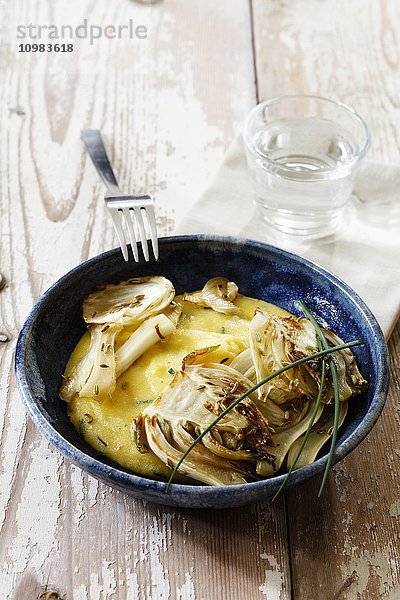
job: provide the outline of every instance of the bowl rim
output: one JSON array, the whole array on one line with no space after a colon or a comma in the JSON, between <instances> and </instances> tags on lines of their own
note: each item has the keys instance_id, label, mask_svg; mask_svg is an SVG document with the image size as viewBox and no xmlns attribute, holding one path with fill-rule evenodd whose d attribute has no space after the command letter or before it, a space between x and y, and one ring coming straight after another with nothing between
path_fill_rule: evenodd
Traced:
<instances>
[{"instance_id":1,"label":"bowl rim","mask_svg":"<svg viewBox=\"0 0 400 600\"><path fill-rule=\"evenodd\" d=\"M119 253L121 248L115 248L87 260L73 268L51 285L36 302L26 319L18 337L15 354L15 371L18 388L28 414L44 436L65 456L73 463L98 478L109 479L117 485L126 485L137 491L165 493L167 482L147 478L121 468L115 463L109 465L87 454L62 436L46 417L40 403L40 399L34 397L30 389L26 373L26 355L36 315L54 291L74 274L82 272L89 266ZM227 245L239 249L244 246L275 255L283 256L310 269L316 274L330 281L356 304L372 331L377 345L375 354L377 358L376 370L379 374L370 406L365 416L352 433L335 448L332 462L332 466L349 454L369 433L379 417L385 403L389 382L389 355L384 335L374 315L362 299L351 287L329 271L302 256L265 243L240 237L198 234L194 235L168 236L159 239L161 252L164 245L194 242L198 244ZM210 486L172 483L165 500L194 494L198 501L206 501L215 495L227 495L244 490L258 492L265 488L278 489L287 474L281 475L239 485L217 486ZM322 472L327 460L326 454L312 463L293 472L285 487L285 491L304 481Z\"/></svg>"}]
</instances>

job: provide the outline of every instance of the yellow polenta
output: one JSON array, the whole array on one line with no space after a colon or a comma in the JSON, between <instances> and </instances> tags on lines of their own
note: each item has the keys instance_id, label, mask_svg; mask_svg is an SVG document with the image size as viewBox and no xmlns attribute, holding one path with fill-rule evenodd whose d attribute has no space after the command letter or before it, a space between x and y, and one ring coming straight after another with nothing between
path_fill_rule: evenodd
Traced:
<instances>
[{"instance_id":1,"label":"yellow polenta","mask_svg":"<svg viewBox=\"0 0 400 600\"><path fill-rule=\"evenodd\" d=\"M248 337L250 321L257 307L272 314L287 316L287 312L271 304L258 300L239 295L235 301L235 305L241 308L248 320L235 316L229 316L182 301L182 296L177 296L174 301L181 305L183 310L176 331L147 350L117 381L117 385L112 395L101 403L94 399L76 396L68 405L69 416L74 426L91 446L122 466L139 474L152 477L166 476L170 471L152 452L140 454L132 441L131 430L132 421L162 391L179 368L183 357L195 349L218 345L217 349L207 356L207 361L230 363L236 355L249 346ZM90 336L87 331L77 345L70 358L65 372L66 376L87 352ZM118 339L116 348L123 343L134 330L126 327Z\"/></svg>"}]
</instances>

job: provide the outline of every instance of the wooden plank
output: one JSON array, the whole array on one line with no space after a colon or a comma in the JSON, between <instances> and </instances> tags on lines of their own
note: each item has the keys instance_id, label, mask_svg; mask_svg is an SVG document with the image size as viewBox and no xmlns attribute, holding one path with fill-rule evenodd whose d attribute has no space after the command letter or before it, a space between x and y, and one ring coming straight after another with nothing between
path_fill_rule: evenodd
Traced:
<instances>
[{"instance_id":1,"label":"wooden plank","mask_svg":"<svg viewBox=\"0 0 400 600\"><path fill-rule=\"evenodd\" d=\"M387 404L382 416L368 438L349 456L334 468L321 501L316 498L319 482L310 482L287 495L294 600L300 600L319 597L328 600L384 598L394 599L400 597L399 540L399 476L400 444L398 404L400 395L398 354L400 346L400 328L396 329L390 344L392 360L392 385ZM370 125L373 141L370 158L385 162L398 162L399 141L394 132L399 119L399 85L398 80L400 7L395 0L381 1L348 2L295 0L289 3L253 0L257 77L260 99L288 93L311 93L339 99L355 107Z\"/></svg>"},{"instance_id":2,"label":"wooden plank","mask_svg":"<svg viewBox=\"0 0 400 600\"><path fill-rule=\"evenodd\" d=\"M0 412L0 587L2 598L34 600L44 585L59 590L67 600L143 600L230 598L286 600L291 596L284 501L228 511L182 511L149 505L107 488L71 465L46 443L26 416L12 376L13 354L17 334L32 304L53 281L81 261L115 245L115 238L101 198L103 189L78 137L81 127L101 128L108 137L113 162L122 188L155 195L159 228L162 234L170 233L180 216L197 197L255 99L249 4L246 0L205 0L195 3L166 0L150 7L126 0L108 1L71 0L67 3L22 0L14 5L1 3L8 34L3 43L0 156L2 165L1 268L10 283L1 294L1 327L12 340L1 348L2 408ZM86 17L89 24L146 24L149 32L147 40L98 40L92 45L86 40L77 41L73 54L16 53L16 24L80 24Z\"/></svg>"},{"instance_id":3,"label":"wooden plank","mask_svg":"<svg viewBox=\"0 0 400 600\"><path fill-rule=\"evenodd\" d=\"M396 328L390 343L391 356L393 360L391 388L383 414L374 429L363 443L343 461L334 467L328 486L320 500L316 498L319 482L311 482L288 494L290 548L292 555L294 598L309 598L317 588L328 598L347 599L387 598L394 599L399 596L400 584L399 576L400 568L399 550L400 530L398 518L400 514L399 490L400 456L399 414L398 405L400 390L398 350L400 342L400 327Z\"/></svg>"}]
</instances>

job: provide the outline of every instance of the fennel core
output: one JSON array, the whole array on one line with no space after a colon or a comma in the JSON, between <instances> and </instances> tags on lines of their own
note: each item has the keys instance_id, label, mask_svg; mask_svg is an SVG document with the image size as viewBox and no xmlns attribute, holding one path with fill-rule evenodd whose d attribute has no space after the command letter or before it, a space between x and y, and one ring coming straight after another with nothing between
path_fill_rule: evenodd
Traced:
<instances>
[{"instance_id":1,"label":"fennel core","mask_svg":"<svg viewBox=\"0 0 400 600\"><path fill-rule=\"evenodd\" d=\"M242 395L228 407L197 437L182 456L173 470L166 486L165 493L168 493L169 489L174 477L182 463L191 451L203 438L206 434L210 432L217 423L243 400L263 385L284 372L295 367L318 358L327 356L329 358L332 353L341 350L364 344L364 340L356 340L335 346L329 347L325 338L318 325L315 327L316 320L312 317L311 321L316 329L321 345L325 348L318 352L300 359L281 368L259 382ZM339 399L337 377L332 376L335 393L335 409ZM331 449L327 464L328 470L332 460L334 445ZM338 426L338 412L337 410L336 429L336 434L332 440L335 444ZM319 497L326 479L327 470L326 468L319 495ZM334 365L331 373L336 373ZM314 413L310 419L315 419ZM303 310L306 308L301 302ZM274 498L277 496L280 490L279 489ZM307 310L307 316L311 313ZM318 396L323 393L319 391Z\"/></svg>"}]
</instances>

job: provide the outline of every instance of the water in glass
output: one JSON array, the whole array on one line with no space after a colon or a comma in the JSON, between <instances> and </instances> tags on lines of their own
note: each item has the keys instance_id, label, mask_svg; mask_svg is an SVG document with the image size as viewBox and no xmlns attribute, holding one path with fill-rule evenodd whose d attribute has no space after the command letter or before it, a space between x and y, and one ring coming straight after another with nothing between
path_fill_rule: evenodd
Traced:
<instances>
[{"instance_id":1,"label":"water in glass","mask_svg":"<svg viewBox=\"0 0 400 600\"><path fill-rule=\"evenodd\" d=\"M256 188L256 202L265 219L282 231L310 236L317 235L322 231L326 234L335 229L341 216L343 207L351 193L355 178L354 160L359 150L359 146L355 138L338 123L330 120L318 117L307 118L283 118L265 124L253 137L253 146L257 152L256 160L249 156L249 162Z\"/></svg>"}]
</instances>

